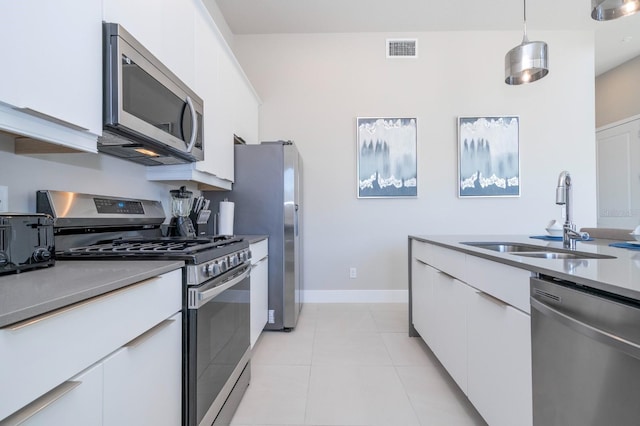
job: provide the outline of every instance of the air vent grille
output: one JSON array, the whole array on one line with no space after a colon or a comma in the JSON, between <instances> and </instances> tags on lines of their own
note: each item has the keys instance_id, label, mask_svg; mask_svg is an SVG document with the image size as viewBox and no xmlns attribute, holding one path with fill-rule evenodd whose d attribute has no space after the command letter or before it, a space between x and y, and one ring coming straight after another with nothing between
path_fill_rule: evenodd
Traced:
<instances>
[{"instance_id":1,"label":"air vent grille","mask_svg":"<svg viewBox=\"0 0 640 426\"><path fill-rule=\"evenodd\" d=\"M387 58L417 58L417 39L386 39L386 52Z\"/></svg>"},{"instance_id":2,"label":"air vent grille","mask_svg":"<svg viewBox=\"0 0 640 426\"><path fill-rule=\"evenodd\" d=\"M557 295L546 292L546 291L535 288L534 291L535 294L541 297L550 299L555 301L561 303L562 301L561 297L557 296Z\"/></svg>"}]
</instances>

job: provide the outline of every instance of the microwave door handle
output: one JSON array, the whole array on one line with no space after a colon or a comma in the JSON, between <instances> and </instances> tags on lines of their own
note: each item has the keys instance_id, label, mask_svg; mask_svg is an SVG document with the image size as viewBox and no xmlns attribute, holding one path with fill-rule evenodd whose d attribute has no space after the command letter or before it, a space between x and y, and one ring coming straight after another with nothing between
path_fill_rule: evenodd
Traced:
<instances>
[{"instance_id":1,"label":"microwave door handle","mask_svg":"<svg viewBox=\"0 0 640 426\"><path fill-rule=\"evenodd\" d=\"M189 143L187 148L187 152L191 152L195 144L197 136L198 121L196 111L193 105L191 98L187 95L186 101L191 113L192 119L192 132Z\"/></svg>"}]
</instances>

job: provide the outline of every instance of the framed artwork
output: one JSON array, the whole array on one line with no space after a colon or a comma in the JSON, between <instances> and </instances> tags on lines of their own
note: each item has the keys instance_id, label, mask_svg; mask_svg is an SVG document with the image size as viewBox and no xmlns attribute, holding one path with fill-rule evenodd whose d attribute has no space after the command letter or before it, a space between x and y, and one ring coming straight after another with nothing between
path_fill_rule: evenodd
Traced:
<instances>
[{"instance_id":1,"label":"framed artwork","mask_svg":"<svg viewBox=\"0 0 640 426\"><path fill-rule=\"evenodd\" d=\"M417 197L417 118L357 118L357 156L358 198Z\"/></svg>"},{"instance_id":2,"label":"framed artwork","mask_svg":"<svg viewBox=\"0 0 640 426\"><path fill-rule=\"evenodd\" d=\"M520 197L519 129L519 116L496 116L494 117L458 117L458 196L462 198L473 197Z\"/></svg>"}]
</instances>

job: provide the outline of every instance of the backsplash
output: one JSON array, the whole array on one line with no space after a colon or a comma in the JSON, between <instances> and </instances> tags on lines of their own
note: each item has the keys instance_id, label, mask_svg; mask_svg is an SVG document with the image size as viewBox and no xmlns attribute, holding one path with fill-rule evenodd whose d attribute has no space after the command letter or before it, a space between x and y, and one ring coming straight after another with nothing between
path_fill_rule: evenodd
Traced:
<instances>
[{"instance_id":1,"label":"backsplash","mask_svg":"<svg viewBox=\"0 0 640 426\"><path fill-rule=\"evenodd\" d=\"M196 194L200 194L195 185L177 182L170 184L146 181L146 167L110 156L102 154L76 153L68 154L44 154L18 155L14 154L14 144L12 135L0 133L0 186L8 186L9 198L9 212L36 212L36 191L44 189L92 193L104 195L161 200L167 219L170 215L169 190L178 188L182 183Z\"/></svg>"}]
</instances>

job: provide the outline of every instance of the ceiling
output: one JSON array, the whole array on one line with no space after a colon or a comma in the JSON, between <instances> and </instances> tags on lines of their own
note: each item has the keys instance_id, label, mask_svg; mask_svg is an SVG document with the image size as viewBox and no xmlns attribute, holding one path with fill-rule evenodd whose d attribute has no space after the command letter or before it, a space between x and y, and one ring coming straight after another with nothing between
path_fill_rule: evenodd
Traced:
<instances>
[{"instance_id":1,"label":"ceiling","mask_svg":"<svg viewBox=\"0 0 640 426\"><path fill-rule=\"evenodd\" d=\"M231 30L235 34L367 32L478 31L523 31L523 3L511 0L460 0L454 1L432 0L207 0L216 2ZM628 60L640 55L640 13L613 21L597 22L590 19L590 0L530 0L527 6L527 32L530 40L536 40L538 31L582 30L595 31L595 71L598 75ZM519 43L519 39L514 41L514 46ZM550 45L551 57L553 51Z\"/></svg>"}]
</instances>

